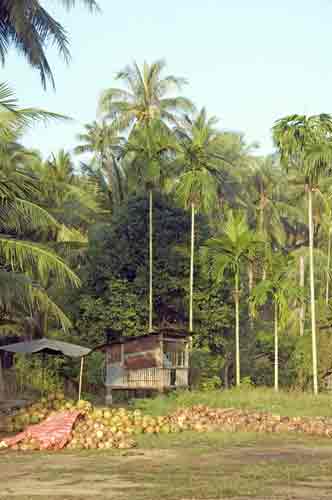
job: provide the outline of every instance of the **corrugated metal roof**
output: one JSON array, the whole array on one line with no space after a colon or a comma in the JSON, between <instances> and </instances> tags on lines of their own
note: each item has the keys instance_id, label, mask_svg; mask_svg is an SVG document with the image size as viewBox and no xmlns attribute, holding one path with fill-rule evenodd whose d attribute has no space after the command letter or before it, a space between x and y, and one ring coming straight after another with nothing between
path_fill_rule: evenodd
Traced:
<instances>
[{"instance_id":1,"label":"corrugated metal roof","mask_svg":"<svg viewBox=\"0 0 332 500\"><path fill-rule=\"evenodd\" d=\"M88 355L92 350L78 345L46 338L41 338L43 339L37 340L20 342L0 347L0 350L16 353L27 354L43 353L54 355L62 355L70 357L77 358Z\"/></svg>"},{"instance_id":2,"label":"corrugated metal roof","mask_svg":"<svg viewBox=\"0 0 332 500\"><path fill-rule=\"evenodd\" d=\"M184 330L170 329L172 328L164 329L157 330L149 333L135 336L120 336L117 338L111 339L110 342L106 342L105 345L109 344L124 343L141 340L148 337L159 336L167 336L171 338L175 338L184 339L188 338L190 335L194 335L194 332L189 333L188 331Z\"/></svg>"}]
</instances>

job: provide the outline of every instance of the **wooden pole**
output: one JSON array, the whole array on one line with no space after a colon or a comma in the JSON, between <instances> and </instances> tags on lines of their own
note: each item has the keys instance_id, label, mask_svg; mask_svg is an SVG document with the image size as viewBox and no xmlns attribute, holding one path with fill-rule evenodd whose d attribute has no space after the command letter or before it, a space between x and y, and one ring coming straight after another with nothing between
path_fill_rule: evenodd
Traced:
<instances>
[{"instance_id":1,"label":"wooden pole","mask_svg":"<svg viewBox=\"0 0 332 500\"><path fill-rule=\"evenodd\" d=\"M42 354L42 396L45 396L45 364L46 356L44 352Z\"/></svg>"},{"instance_id":2,"label":"wooden pole","mask_svg":"<svg viewBox=\"0 0 332 500\"><path fill-rule=\"evenodd\" d=\"M79 386L79 391L78 398L79 402L81 400L82 386L83 371L84 365L84 356L82 356L81 361L80 371Z\"/></svg>"}]
</instances>

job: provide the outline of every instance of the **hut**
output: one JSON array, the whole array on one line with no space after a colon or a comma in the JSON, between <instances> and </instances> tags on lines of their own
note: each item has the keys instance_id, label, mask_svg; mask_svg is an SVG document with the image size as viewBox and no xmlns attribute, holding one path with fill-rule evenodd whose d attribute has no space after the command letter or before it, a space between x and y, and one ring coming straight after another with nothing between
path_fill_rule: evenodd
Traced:
<instances>
[{"instance_id":1,"label":"hut","mask_svg":"<svg viewBox=\"0 0 332 500\"><path fill-rule=\"evenodd\" d=\"M106 404L112 404L114 391L124 391L128 394L135 394L139 391L161 392L176 388L184 388L188 386L189 359L189 337L187 332L173 329L163 329L156 332L134 337L123 337L119 332L108 331L106 335L106 343L102 347L106 354Z\"/></svg>"}]
</instances>

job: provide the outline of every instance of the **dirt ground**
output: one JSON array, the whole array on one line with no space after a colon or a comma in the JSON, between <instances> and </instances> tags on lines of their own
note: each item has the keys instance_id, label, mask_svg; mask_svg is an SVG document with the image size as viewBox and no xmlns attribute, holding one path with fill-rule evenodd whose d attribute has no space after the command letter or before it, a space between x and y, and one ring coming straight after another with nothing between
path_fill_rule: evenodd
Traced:
<instances>
[{"instance_id":1,"label":"dirt ground","mask_svg":"<svg viewBox=\"0 0 332 500\"><path fill-rule=\"evenodd\" d=\"M72 453L64 452L49 454L0 452L1 489L0 499L30 500L89 500L94 497L98 499L137 500L211 500L224 499L314 500L332 499L332 443L319 443L314 441L289 443L285 440L265 439L256 443L252 438L239 443L219 444L210 436L207 440L195 438L191 446L182 447L179 442L168 449L138 449L120 453L92 452Z\"/></svg>"}]
</instances>

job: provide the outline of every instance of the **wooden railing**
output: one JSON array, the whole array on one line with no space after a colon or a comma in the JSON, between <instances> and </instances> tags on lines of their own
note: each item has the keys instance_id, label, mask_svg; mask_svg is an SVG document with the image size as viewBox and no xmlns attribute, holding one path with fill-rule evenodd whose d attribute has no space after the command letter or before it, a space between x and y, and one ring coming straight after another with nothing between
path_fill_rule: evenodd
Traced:
<instances>
[{"instance_id":1,"label":"wooden railing","mask_svg":"<svg viewBox=\"0 0 332 500\"><path fill-rule=\"evenodd\" d=\"M158 368L144 368L146 369L128 370L124 370L124 372L113 384L111 380L110 386L121 388L137 388L154 389L161 390L170 387L184 387L188 386L188 369L184 368L175 368L175 377L172 369Z\"/></svg>"}]
</instances>

